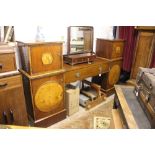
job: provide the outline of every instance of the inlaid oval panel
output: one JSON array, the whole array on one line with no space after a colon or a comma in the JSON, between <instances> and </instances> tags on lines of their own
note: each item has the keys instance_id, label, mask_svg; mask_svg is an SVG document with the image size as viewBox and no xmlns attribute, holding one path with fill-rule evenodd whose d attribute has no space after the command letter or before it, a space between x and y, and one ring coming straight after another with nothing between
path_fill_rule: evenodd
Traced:
<instances>
[{"instance_id":1,"label":"inlaid oval panel","mask_svg":"<svg viewBox=\"0 0 155 155\"><path fill-rule=\"evenodd\" d=\"M53 60L53 58L51 54L52 53L43 53L42 56L42 62L45 66L46 65L52 64Z\"/></svg>"},{"instance_id":2,"label":"inlaid oval panel","mask_svg":"<svg viewBox=\"0 0 155 155\"><path fill-rule=\"evenodd\" d=\"M43 84L45 85L40 86L36 93L35 98L35 104L38 109L43 112L49 112L58 106L61 102L63 98L63 90L62 86L58 83L54 82L49 82L47 83Z\"/></svg>"},{"instance_id":3,"label":"inlaid oval panel","mask_svg":"<svg viewBox=\"0 0 155 155\"><path fill-rule=\"evenodd\" d=\"M109 72L109 76L108 81L110 85L113 85L117 83L119 79L120 73L120 66L119 65L116 65L112 66L112 67Z\"/></svg>"}]
</instances>

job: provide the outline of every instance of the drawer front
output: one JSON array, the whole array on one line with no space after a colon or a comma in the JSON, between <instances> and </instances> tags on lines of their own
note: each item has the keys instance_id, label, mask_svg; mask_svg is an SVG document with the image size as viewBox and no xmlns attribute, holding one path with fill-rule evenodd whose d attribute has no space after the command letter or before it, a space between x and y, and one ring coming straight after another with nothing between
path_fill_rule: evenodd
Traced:
<instances>
[{"instance_id":1,"label":"drawer front","mask_svg":"<svg viewBox=\"0 0 155 155\"><path fill-rule=\"evenodd\" d=\"M98 65L97 65L90 67L79 69L71 71L66 72L65 75L65 83L67 83L76 82L74 81L85 79L85 78L95 76L101 74L105 72L108 72L108 65L106 64L100 64Z\"/></svg>"},{"instance_id":2,"label":"drawer front","mask_svg":"<svg viewBox=\"0 0 155 155\"><path fill-rule=\"evenodd\" d=\"M117 42L113 43L113 49L112 53L111 58L117 58L122 57L123 52L124 48L124 42Z\"/></svg>"},{"instance_id":3,"label":"drawer front","mask_svg":"<svg viewBox=\"0 0 155 155\"><path fill-rule=\"evenodd\" d=\"M11 53L7 54L0 54L0 73L12 71L16 70L16 66L15 55L14 53Z\"/></svg>"},{"instance_id":4,"label":"drawer front","mask_svg":"<svg viewBox=\"0 0 155 155\"><path fill-rule=\"evenodd\" d=\"M55 70L62 69L62 64L63 60L62 53L62 44L54 44L52 45L41 45L30 47L31 58L30 62L31 66L30 65L31 74L41 73Z\"/></svg>"},{"instance_id":5,"label":"drawer front","mask_svg":"<svg viewBox=\"0 0 155 155\"><path fill-rule=\"evenodd\" d=\"M16 86L22 85L21 76L19 75L16 76L8 77L0 79L0 92L4 90L9 89L13 87L18 87Z\"/></svg>"}]
</instances>

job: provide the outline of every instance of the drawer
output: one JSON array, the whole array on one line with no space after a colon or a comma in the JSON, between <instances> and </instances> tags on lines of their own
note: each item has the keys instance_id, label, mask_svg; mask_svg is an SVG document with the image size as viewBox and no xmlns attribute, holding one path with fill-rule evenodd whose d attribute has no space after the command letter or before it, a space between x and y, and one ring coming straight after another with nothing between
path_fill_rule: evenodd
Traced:
<instances>
[{"instance_id":1,"label":"drawer","mask_svg":"<svg viewBox=\"0 0 155 155\"><path fill-rule=\"evenodd\" d=\"M106 64L100 64L98 65L92 66L85 68L83 68L75 70L69 71L65 73L65 83L68 83L75 82L75 81L84 79L88 77L97 76L95 75L101 74L105 72L108 72L109 70L108 65Z\"/></svg>"},{"instance_id":2,"label":"drawer","mask_svg":"<svg viewBox=\"0 0 155 155\"><path fill-rule=\"evenodd\" d=\"M8 77L1 79L0 80L0 91L3 91L10 88L15 87L16 87L22 84L21 80L21 76L19 75L16 76Z\"/></svg>"},{"instance_id":3,"label":"drawer","mask_svg":"<svg viewBox=\"0 0 155 155\"><path fill-rule=\"evenodd\" d=\"M112 53L111 58L117 58L122 57L124 47L124 43L122 42L115 42L113 45Z\"/></svg>"},{"instance_id":4,"label":"drawer","mask_svg":"<svg viewBox=\"0 0 155 155\"><path fill-rule=\"evenodd\" d=\"M0 54L0 73L12 71L16 70L16 66L15 55L14 53L6 53L8 54L4 53L6 54Z\"/></svg>"}]
</instances>

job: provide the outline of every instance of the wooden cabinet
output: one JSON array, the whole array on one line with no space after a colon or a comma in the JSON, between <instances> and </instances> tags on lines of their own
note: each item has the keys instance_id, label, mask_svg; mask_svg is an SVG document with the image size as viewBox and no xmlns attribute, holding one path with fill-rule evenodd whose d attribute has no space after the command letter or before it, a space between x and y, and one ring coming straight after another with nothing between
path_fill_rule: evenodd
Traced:
<instances>
[{"instance_id":1,"label":"wooden cabinet","mask_svg":"<svg viewBox=\"0 0 155 155\"><path fill-rule=\"evenodd\" d=\"M100 39L98 38L96 41L96 54L97 56L109 59L113 59L122 57L124 48L124 45L125 41L120 39L119 40L117 39L118 40L114 39L116 40Z\"/></svg>"},{"instance_id":2,"label":"wooden cabinet","mask_svg":"<svg viewBox=\"0 0 155 155\"><path fill-rule=\"evenodd\" d=\"M24 126L28 125L28 122L26 108L24 95L22 82L21 75L14 75L16 76L11 76L3 78L0 79L0 124L7 124L20 125Z\"/></svg>"},{"instance_id":3,"label":"wooden cabinet","mask_svg":"<svg viewBox=\"0 0 155 155\"><path fill-rule=\"evenodd\" d=\"M142 67L149 68L151 63L153 53L155 46L155 27L146 27L142 26L141 28L141 25L138 29L138 36L136 45L135 52L132 65L131 74L130 78L133 79L135 79L138 72L139 67Z\"/></svg>"},{"instance_id":4,"label":"wooden cabinet","mask_svg":"<svg viewBox=\"0 0 155 155\"><path fill-rule=\"evenodd\" d=\"M31 76L27 74L23 71L21 70L23 77L24 86L25 90L26 103L29 116L30 119L34 126L43 127L47 127L65 118L66 118L66 108L64 102L64 81L63 72L58 72L54 74L52 72L48 74L42 74L35 76Z\"/></svg>"},{"instance_id":5,"label":"wooden cabinet","mask_svg":"<svg viewBox=\"0 0 155 155\"><path fill-rule=\"evenodd\" d=\"M100 57L107 59L109 62L109 72L106 74L101 75L103 76L99 76L93 77L93 82L101 85L101 86L103 90L107 95L112 95L110 94L114 93L114 84L116 84L117 83L119 79L122 66L122 57L124 48L125 40L119 39L116 40L115 38L114 40L104 39L98 38L96 41L96 54L99 58Z\"/></svg>"},{"instance_id":6,"label":"wooden cabinet","mask_svg":"<svg viewBox=\"0 0 155 155\"><path fill-rule=\"evenodd\" d=\"M43 73L61 69L63 68L63 64L62 47L62 42L50 42L28 43L24 43L18 42L18 47L20 52L22 64L22 69L28 73L30 75Z\"/></svg>"},{"instance_id":7,"label":"wooden cabinet","mask_svg":"<svg viewBox=\"0 0 155 155\"><path fill-rule=\"evenodd\" d=\"M28 113L29 118L32 123L34 126L43 127L47 127L65 118L66 118L66 110L64 102L64 76L62 48L62 42L46 42L40 43L42 42L30 43L24 43L18 42L21 59L22 61L22 69L19 71L22 73L24 86L24 90L26 98L26 102Z\"/></svg>"}]
</instances>

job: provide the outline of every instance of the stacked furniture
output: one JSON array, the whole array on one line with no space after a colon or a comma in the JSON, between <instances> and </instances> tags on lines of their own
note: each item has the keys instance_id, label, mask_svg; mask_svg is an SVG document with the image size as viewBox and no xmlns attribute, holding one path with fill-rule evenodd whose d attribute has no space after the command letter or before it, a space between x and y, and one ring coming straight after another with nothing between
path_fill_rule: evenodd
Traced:
<instances>
[{"instance_id":1,"label":"stacked furniture","mask_svg":"<svg viewBox=\"0 0 155 155\"><path fill-rule=\"evenodd\" d=\"M96 42L96 54L97 56L102 58L108 60L109 64L109 71L107 74L103 74L99 76L97 76L93 78L93 82L101 85L103 91L108 95L112 94L114 91L114 84L116 84L118 82L120 75L122 63L122 56L124 48L124 42L126 41L119 39L110 40L106 39L100 39L98 38Z\"/></svg>"},{"instance_id":2,"label":"stacked furniture","mask_svg":"<svg viewBox=\"0 0 155 155\"><path fill-rule=\"evenodd\" d=\"M18 56L16 48L16 44L15 43L11 45L9 44L1 44L0 47L0 124L19 125L25 126L29 124L28 123L26 108L24 94L22 80L22 78L19 72L18 73L19 66L19 62L17 56Z\"/></svg>"},{"instance_id":3,"label":"stacked furniture","mask_svg":"<svg viewBox=\"0 0 155 155\"><path fill-rule=\"evenodd\" d=\"M34 43L26 43L18 42L18 45L22 62L22 69L20 70L21 74L22 72L24 85L26 100L27 109L29 118L34 126L43 127L47 127L65 118L66 118L66 108L64 102L64 71L63 67L62 46L62 42L46 42L40 43L42 42Z\"/></svg>"}]
</instances>

